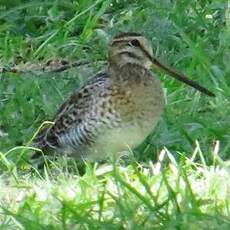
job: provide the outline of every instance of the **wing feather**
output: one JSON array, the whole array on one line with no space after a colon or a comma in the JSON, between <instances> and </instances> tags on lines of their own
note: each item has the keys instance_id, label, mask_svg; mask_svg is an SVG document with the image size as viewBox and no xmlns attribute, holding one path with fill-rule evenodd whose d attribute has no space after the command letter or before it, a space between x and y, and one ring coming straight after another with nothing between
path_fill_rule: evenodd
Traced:
<instances>
[{"instance_id":1,"label":"wing feather","mask_svg":"<svg viewBox=\"0 0 230 230\"><path fill-rule=\"evenodd\" d=\"M67 146L72 150L76 150L79 146L84 145L89 145L93 143L97 135L105 126L109 126L112 120L114 120L113 125L120 118L114 113L109 109L110 114L106 114L108 103L109 95L112 90L112 84L111 80L106 73L99 73L94 77L88 81L87 81L85 85L71 95L61 106L55 116L54 120L54 124L50 127L42 131L39 136L40 142L39 146L43 149L47 147L57 148L61 146Z\"/></svg>"}]
</instances>

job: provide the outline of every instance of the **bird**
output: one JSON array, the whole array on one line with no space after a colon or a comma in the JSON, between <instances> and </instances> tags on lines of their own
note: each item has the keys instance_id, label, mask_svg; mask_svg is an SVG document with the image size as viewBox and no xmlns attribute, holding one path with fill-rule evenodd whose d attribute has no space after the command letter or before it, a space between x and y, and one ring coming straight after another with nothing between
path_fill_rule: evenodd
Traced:
<instances>
[{"instance_id":1,"label":"bird","mask_svg":"<svg viewBox=\"0 0 230 230\"><path fill-rule=\"evenodd\" d=\"M71 94L60 107L53 119L52 125L40 131L35 141L40 149L44 152L48 149L82 160L89 160L96 161L105 159L111 156L119 157L125 151L136 148L151 133L158 122L165 106L165 100L163 90L160 81L155 74L151 72L151 66L158 67L175 78L210 96L214 96L214 94L208 90L175 69L164 64L153 55L152 46L150 41L140 33L128 32L118 34L114 37L109 46L108 57L108 63L105 71L96 74L84 83L84 85Z\"/></svg>"}]
</instances>

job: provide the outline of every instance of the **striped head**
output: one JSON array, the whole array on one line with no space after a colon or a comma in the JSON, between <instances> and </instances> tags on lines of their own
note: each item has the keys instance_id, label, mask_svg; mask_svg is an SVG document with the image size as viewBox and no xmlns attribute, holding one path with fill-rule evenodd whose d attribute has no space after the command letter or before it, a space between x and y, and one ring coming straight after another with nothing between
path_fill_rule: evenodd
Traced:
<instances>
[{"instance_id":1,"label":"striped head","mask_svg":"<svg viewBox=\"0 0 230 230\"><path fill-rule=\"evenodd\" d=\"M109 53L109 65L115 66L119 68L128 63L133 63L138 64L145 67L145 68L150 69L151 65L159 68L178 80L187 84L191 86L201 92L209 96L215 96L214 94L204 87L203 87L194 81L190 79L184 74L179 72L175 69L164 64L153 55L151 44L145 37L138 33L125 33L115 36L110 46Z\"/></svg>"},{"instance_id":2,"label":"striped head","mask_svg":"<svg viewBox=\"0 0 230 230\"><path fill-rule=\"evenodd\" d=\"M136 63L141 65L144 66L149 69L152 64L151 60L148 57L153 55L151 44L147 39L140 34L136 33L124 33L114 37L114 38L110 46L109 55L109 62L118 66L121 66L127 63Z\"/></svg>"}]
</instances>

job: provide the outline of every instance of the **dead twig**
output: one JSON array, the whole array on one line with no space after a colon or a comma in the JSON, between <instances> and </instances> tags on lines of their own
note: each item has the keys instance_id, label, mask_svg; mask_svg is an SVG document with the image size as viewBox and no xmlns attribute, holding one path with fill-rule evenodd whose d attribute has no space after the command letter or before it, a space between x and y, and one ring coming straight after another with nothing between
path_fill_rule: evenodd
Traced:
<instances>
[{"instance_id":1,"label":"dead twig","mask_svg":"<svg viewBox=\"0 0 230 230\"><path fill-rule=\"evenodd\" d=\"M44 73L61 72L71 68L79 67L80 66L92 64L92 62L84 60L71 62L64 60L60 60L56 59L58 60L50 60L45 63L29 63L29 62L17 65L16 65L13 67L0 67L0 73L10 73L8 72L15 73L20 73L39 72ZM100 60L99 62L105 62L101 60Z\"/></svg>"}]
</instances>

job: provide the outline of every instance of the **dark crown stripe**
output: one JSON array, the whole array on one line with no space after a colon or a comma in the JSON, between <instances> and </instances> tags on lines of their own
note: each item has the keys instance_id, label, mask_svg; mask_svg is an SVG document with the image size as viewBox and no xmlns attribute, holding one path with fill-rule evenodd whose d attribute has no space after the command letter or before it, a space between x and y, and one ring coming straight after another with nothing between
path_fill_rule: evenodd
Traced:
<instances>
[{"instance_id":1,"label":"dark crown stripe","mask_svg":"<svg viewBox=\"0 0 230 230\"><path fill-rule=\"evenodd\" d=\"M126 37L132 37L133 36L137 37L142 36L142 34L133 32L127 32L119 34L113 38L116 39Z\"/></svg>"}]
</instances>

